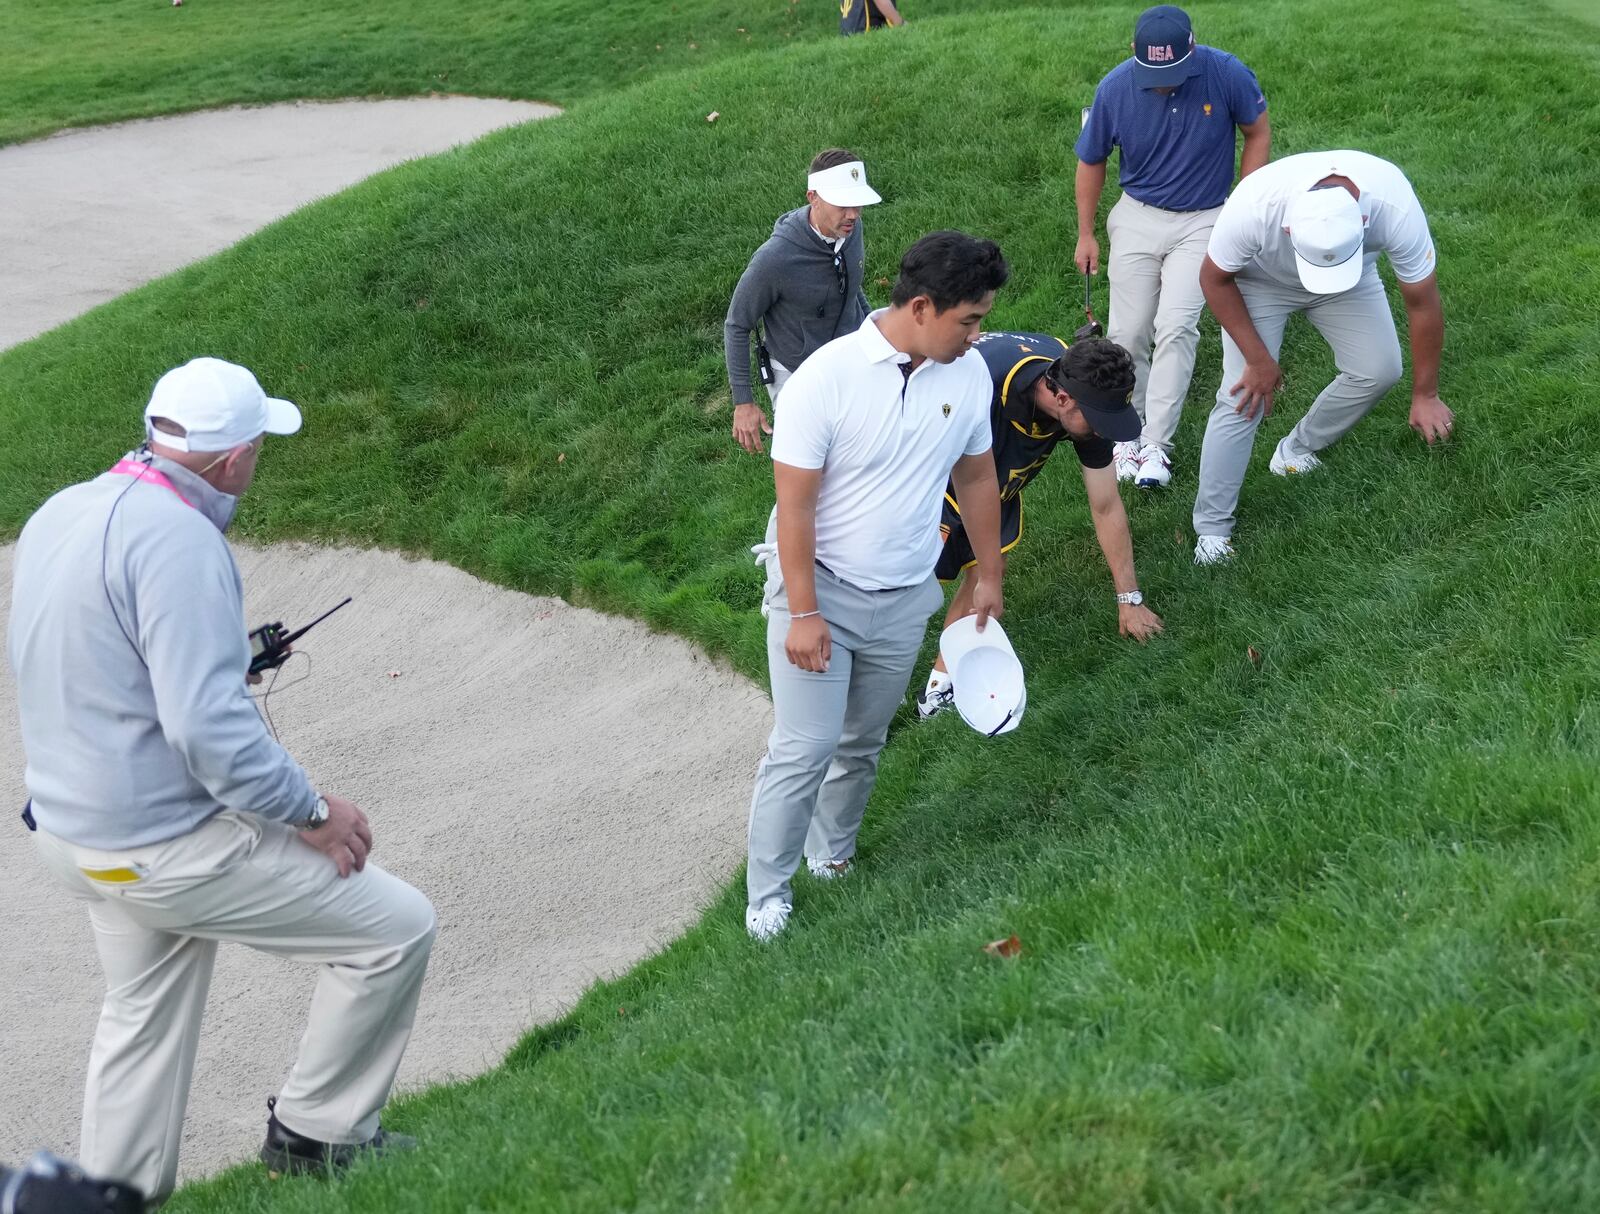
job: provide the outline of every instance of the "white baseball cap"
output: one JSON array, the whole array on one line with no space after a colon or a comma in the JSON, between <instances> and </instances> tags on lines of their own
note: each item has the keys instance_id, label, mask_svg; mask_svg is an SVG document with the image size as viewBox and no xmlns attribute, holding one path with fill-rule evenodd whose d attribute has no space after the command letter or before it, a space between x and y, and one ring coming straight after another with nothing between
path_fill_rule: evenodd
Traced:
<instances>
[{"instance_id":1,"label":"white baseball cap","mask_svg":"<svg viewBox=\"0 0 1600 1214\"><path fill-rule=\"evenodd\" d=\"M1360 280L1364 263L1364 223L1359 202L1342 186L1313 189L1293 197L1285 211L1285 224L1295 251L1297 268L1301 282L1307 290L1317 294L1330 294L1350 290Z\"/></svg>"},{"instance_id":2,"label":"white baseball cap","mask_svg":"<svg viewBox=\"0 0 1600 1214\"><path fill-rule=\"evenodd\" d=\"M963 720L976 731L991 737L1015 729L1020 722L1026 703L1023 669L999 621L990 618L982 632L977 631L977 615L968 615L950 625L941 634L940 649L954 686L955 704Z\"/></svg>"},{"instance_id":3,"label":"white baseball cap","mask_svg":"<svg viewBox=\"0 0 1600 1214\"><path fill-rule=\"evenodd\" d=\"M296 433L302 425L302 414L293 402L267 397L254 375L242 366L211 357L199 357L164 374L155 385L145 411L146 435L150 440L181 451L222 452L253 441L263 433L286 435ZM156 431L151 423L154 418L164 418L185 428L185 437Z\"/></svg>"},{"instance_id":4,"label":"white baseball cap","mask_svg":"<svg viewBox=\"0 0 1600 1214\"><path fill-rule=\"evenodd\" d=\"M852 161L807 175L807 189L816 192L826 203L841 207L861 207L880 203L883 199L868 185L864 164L860 161Z\"/></svg>"}]
</instances>

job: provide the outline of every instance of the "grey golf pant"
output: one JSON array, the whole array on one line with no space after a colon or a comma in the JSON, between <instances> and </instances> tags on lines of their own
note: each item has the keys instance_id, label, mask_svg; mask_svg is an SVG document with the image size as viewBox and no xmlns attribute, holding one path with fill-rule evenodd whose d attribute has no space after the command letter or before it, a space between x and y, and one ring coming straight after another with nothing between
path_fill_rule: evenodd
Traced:
<instances>
[{"instance_id":1,"label":"grey golf pant","mask_svg":"<svg viewBox=\"0 0 1600 1214\"><path fill-rule=\"evenodd\" d=\"M804 854L826 862L840 862L854 857L857 838L891 720L906 693L929 618L943 603L943 592L933 575L919 585L884 592L861 591L817 567L817 602L832 636L832 656L824 673L804 672L789 661L784 646L790 623L787 598L773 559L768 589L768 653L775 722L755 783L749 819L748 902L753 909L770 902L791 902L790 881Z\"/></svg>"},{"instance_id":2,"label":"grey golf pant","mask_svg":"<svg viewBox=\"0 0 1600 1214\"><path fill-rule=\"evenodd\" d=\"M1240 274L1236 280L1256 330L1275 360L1278 356L1288 318L1300 310L1330 344L1339 373L1319 395L1287 437L1290 451L1313 454L1331 445L1355 426L1403 375L1402 355L1392 314L1376 266L1369 263L1356 287L1334 295L1319 295L1263 277ZM1236 521L1235 512L1261 413L1250 419L1234 412L1235 399L1228 391L1243 375L1246 359L1231 338L1223 332L1223 374L1203 442L1193 522L1196 535L1231 536Z\"/></svg>"}]
</instances>

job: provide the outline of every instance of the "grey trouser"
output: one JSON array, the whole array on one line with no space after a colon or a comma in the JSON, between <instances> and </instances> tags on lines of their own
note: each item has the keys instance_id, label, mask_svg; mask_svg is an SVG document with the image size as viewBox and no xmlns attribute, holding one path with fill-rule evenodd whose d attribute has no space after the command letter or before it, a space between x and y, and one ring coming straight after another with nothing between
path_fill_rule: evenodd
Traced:
<instances>
[{"instance_id":1,"label":"grey trouser","mask_svg":"<svg viewBox=\"0 0 1600 1214\"><path fill-rule=\"evenodd\" d=\"M817 602L831 633L832 655L825 673L806 672L789 662L784 645L791 620L775 556L768 566L768 657L774 707L774 726L754 785L749 822L748 901L751 908L791 900L790 881L804 854L825 862L840 862L854 857L857 837L891 719L905 696L930 615L943 604L943 592L931 572L925 583L876 593L848 585L818 566L816 573Z\"/></svg>"},{"instance_id":2,"label":"grey trouser","mask_svg":"<svg viewBox=\"0 0 1600 1214\"><path fill-rule=\"evenodd\" d=\"M1195 362L1200 317L1205 303L1198 276L1220 207L1194 212L1175 212L1152 207L1124 193L1108 215L1110 302L1106 336L1132 354L1136 375L1133 402L1143 423L1142 444L1153 444L1170 453Z\"/></svg>"},{"instance_id":3,"label":"grey trouser","mask_svg":"<svg viewBox=\"0 0 1600 1214\"><path fill-rule=\"evenodd\" d=\"M79 1160L90 1174L135 1183L150 1199L162 1199L174 1189L183 1121L217 944L228 940L319 968L300 1052L278 1098L277 1114L290 1129L326 1142L363 1142L375 1133L407 1042L435 931L434 910L422 894L374 864L341 880L333 862L300 839L292 828L245 813L223 811L186 836L132 850L104 851L76 845L40 830L33 836L44 864L72 895L86 902L108 988L89 1060ZM298 1019L302 1009L284 1005L279 1014Z\"/></svg>"},{"instance_id":4,"label":"grey trouser","mask_svg":"<svg viewBox=\"0 0 1600 1214\"><path fill-rule=\"evenodd\" d=\"M1369 264L1356 286L1339 294L1319 295L1269 279L1241 273L1236 280L1256 330L1274 359L1278 356L1286 323L1293 312L1302 311L1329 343L1339 374L1326 386L1287 437L1291 452L1315 453L1331 445L1353 428L1403 375L1402 355L1392 314L1376 267ZM1197 535L1230 536L1236 522L1235 511L1261 413L1249 419L1233 411L1236 401L1228 391L1243 375L1246 360L1234 341L1224 332L1222 378L1203 442L1193 522Z\"/></svg>"}]
</instances>

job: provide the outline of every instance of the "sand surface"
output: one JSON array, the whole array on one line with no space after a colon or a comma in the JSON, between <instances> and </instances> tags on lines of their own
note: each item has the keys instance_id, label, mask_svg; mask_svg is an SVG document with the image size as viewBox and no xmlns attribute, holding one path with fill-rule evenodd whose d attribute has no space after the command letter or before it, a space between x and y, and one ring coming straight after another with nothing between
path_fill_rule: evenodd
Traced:
<instances>
[{"instance_id":1,"label":"sand surface","mask_svg":"<svg viewBox=\"0 0 1600 1214\"><path fill-rule=\"evenodd\" d=\"M375 101L308 102L210 111L75 130L0 150L0 350L22 342L137 286L218 251L297 208L408 159L440 152L498 128L559 112L546 104L465 97L438 97Z\"/></svg>"},{"instance_id":2,"label":"sand surface","mask_svg":"<svg viewBox=\"0 0 1600 1214\"><path fill-rule=\"evenodd\" d=\"M595 979L617 974L679 933L742 860L748 796L770 722L770 704L759 688L680 641L632 622L491 586L448 566L385 553L289 546L239 550L250 626L276 619L296 627L349 593L356 600L304 638L269 702L281 739L320 786L354 798L374 821L376 860L428 893L438 910L440 931L400 1083L408 1086L473 1074L495 1063L526 1028L563 1010ZM14 811L25 800L14 688L8 672L0 681L0 914L0 983L7 1015L0 1017L0 1160L19 1161L41 1146L76 1153L82 1078L104 986L84 911L46 876ZM264 1128L264 1099L282 1083L303 1026L314 971L227 944L220 950L188 1113L181 1173L190 1178L254 1155ZM11 602L11 548L0 548L0 602Z\"/></svg>"}]
</instances>

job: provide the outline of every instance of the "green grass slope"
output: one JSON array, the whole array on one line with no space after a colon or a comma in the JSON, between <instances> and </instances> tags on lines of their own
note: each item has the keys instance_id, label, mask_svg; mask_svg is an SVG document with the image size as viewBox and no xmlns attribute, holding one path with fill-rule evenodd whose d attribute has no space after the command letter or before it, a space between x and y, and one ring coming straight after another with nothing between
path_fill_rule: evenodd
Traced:
<instances>
[{"instance_id":1,"label":"green grass slope","mask_svg":"<svg viewBox=\"0 0 1600 1214\"><path fill-rule=\"evenodd\" d=\"M1351 143L1393 158L1412 174L1436 233L1449 331L1442 390L1462 417L1454 446L1429 452L1404 427L1404 395L1392 396L1303 483L1266 476L1265 455L1332 370L1304 325L1286 345L1289 386L1246 487L1237 567L1199 572L1188 563L1192 469L1218 359L1208 338L1179 441L1188 458L1171 494L1130 502L1142 582L1170 631L1146 650L1116 641L1107 585L1071 468L1055 468L1029 491L1029 531L1008 579L1008 626L1030 671L1030 715L1018 733L988 743L949 719L896 730L868 818L859 875L830 888L800 879L792 930L768 949L746 941L732 888L685 939L528 1038L494 1074L399 1101L390 1118L428 1148L336 1183L268 1183L251 1168L180 1193L173 1211L904 1210L1526 1211L1592 1207L1600 1182L1592 1136L1600 1094L1594 991L1600 984L1596 574L1600 264L1591 230L1600 106L1519 15L1490 6L1351 0L1334 30L1312 5L1215 5L1206 35L1257 66L1274 108L1278 153ZM1071 329L1071 136L1127 13L1049 8L1000 25L979 17L927 23L901 36L804 47L651 82L566 116L393 172L0 358L0 529L13 530L50 490L113 459L158 371L200 351L240 359L309 411L305 436L269 445L241 532L379 543L425 552L514 587L560 591L685 633L760 678L763 649L749 545L771 501L767 469L730 444L719 326L730 285L777 213L798 199L797 166L830 142L858 147L889 202L868 217L870 282L924 229L954 225L998 238L1017 268L994 323ZM978 946L1014 931L1026 951L1000 962Z\"/></svg>"},{"instance_id":2,"label":"green grass slope","mask_svg":"<svg viewBox=\"0 0 1600 1214\"><path fill-rule=\"evenodd\" d=\"M402 96L440 92L543 100L564 103L671 69L696 66L742 52L769 50L795 40L837 39L837 15L830 0L353 0L190 0L175 10L168 0L74 0L69 5L0 0L0 145L72 126L227 104L369 95ZM919 21L940 14L1016 8L1019 0L911 0L906 9Z\"/></svg>"}]
</instances>

